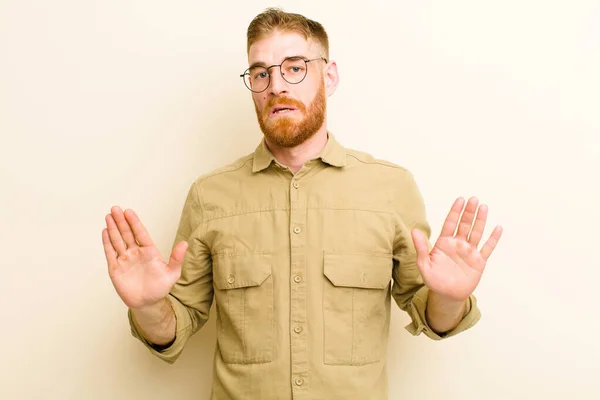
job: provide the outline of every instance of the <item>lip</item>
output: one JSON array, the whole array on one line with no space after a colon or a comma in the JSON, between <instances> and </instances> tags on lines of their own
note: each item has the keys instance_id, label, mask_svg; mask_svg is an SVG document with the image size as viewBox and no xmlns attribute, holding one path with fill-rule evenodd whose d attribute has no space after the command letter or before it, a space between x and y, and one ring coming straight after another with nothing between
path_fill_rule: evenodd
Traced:
<instances>
[{"instance_id":1,"label":"lip","mask_svg":"<svg viewBox=\"0 0 600 400\"><path fill-rule=\"evenodd\" d=\"M282 104L278 104L274 106L269 110L269 115L272 116L283 115L287 115L297 113L299 110L295 107L290 105ZM288 111L282 113L278 113L277 111L282 109L288 109Z\"/></svg>"}]
</instances>

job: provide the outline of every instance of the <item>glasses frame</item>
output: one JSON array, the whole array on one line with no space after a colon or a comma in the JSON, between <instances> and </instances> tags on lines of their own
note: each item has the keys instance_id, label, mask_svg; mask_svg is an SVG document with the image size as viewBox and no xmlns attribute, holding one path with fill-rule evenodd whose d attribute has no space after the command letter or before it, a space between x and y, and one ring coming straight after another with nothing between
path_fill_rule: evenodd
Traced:
<instances>
[{"instance_id":1,"label":"glasses frame","mask_svg":"<svg viewBox=\"0 0 600 400\"><path fill-rule=\"evenodd\" d=\"M280 64L275 64L268 67L264 67L268 74L268 82L266 86L263 90L257 91L252 89L246 82L247 81L243 78L247 75L249 75L249 71L251 68L246 69L243 74L240 75L245 85L251 92L255 93L259 93L263 92L269 88L271 81L271 74L270 69L275 67L279 67L280 74L285 81L290 84L298 84L305 80L305 79L308 74L308 64L309 62L322 60L328 63L328 59L324 57L320 57L312 59L305 59L300 56L293 56L285 58ZM296 82L289 82L285 77L282 71L281 67L286 61L291 59L302 59L305 63L307 68L304 77L300 81Z\"/></svg>"}]
</instances>

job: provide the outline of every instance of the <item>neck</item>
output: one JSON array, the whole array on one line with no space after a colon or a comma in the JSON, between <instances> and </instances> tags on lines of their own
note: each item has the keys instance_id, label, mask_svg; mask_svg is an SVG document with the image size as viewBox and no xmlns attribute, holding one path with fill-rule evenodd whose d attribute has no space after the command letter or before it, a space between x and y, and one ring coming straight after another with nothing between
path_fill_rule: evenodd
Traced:
<instances>
[{"instance_id":1,"label":"neck","mask_svg":"<svg viewBox=\"0 0 600 400\"><path fill-rule=\"evenodd\" d=\"M324 124L322 128L318 131L310 138L300 145L290 148L280 147L265 139L268 148L279 163L289 168L294 174L299 171L306 162L316 157L323 149L327 145L328 136L327 129Z\"/></svg>"}]
</instances>

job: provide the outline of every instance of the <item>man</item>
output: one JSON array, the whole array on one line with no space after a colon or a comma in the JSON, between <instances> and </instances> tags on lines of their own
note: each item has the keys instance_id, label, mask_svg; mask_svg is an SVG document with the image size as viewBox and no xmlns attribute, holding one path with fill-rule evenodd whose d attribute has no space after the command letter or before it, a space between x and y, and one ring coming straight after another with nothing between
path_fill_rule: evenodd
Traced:
<instances>
[{"instance_id":1,"label":"man","mask_svg":"<svg viewBox=\"0 0 600 400\"><path fill-rule=\"evenodd\" d=\"M216 302L217 334L212 395L214 399L387 399L386 357L391 297L413 320L407 328L414 336L422 332L433 339L447 338L475 325L480 315L473 292L502 232L498 226L479 250L488 210L475 199L456 199L435 245L429 246L430 229L425 216L424 203L411 174L403 168L342 147L327 130L326 98L334 93L338 84L337 64L329 59L327 34L321 25L300 15L270 9L254 18L248 29L248 69L241 75L252 96L264 139L253 153L196 180L187 195L170 261L165 263L134 211L113 207L106 219L103 241L111 280L128 309L133 334L157 356L173 364L191 336L206 323L213 298Z\"/></svg>"}]
</instances>

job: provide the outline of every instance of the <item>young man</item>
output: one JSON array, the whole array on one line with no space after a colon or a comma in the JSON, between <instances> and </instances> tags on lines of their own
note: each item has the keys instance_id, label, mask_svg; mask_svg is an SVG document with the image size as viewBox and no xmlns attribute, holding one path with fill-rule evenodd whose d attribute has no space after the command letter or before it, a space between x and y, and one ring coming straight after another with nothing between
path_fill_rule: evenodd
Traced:
<instances>
[{"instance_id":1,"label":"young man","mask_svg":"<svg viewBox=\"0 0 600 400\"><path fill-rule=\"evenodd\" d=\"M214 297L217 317L217 347L215 353L213 399L386 399L388 383L385 371L391 297L413 320L407 328L414 336L422 332L435 340L452 336L474 325L480 316L472 293L502 232L498 226L479 250L488 210L475 199L456 199L435 245L429 246L430 229L426 219L423 201L411 174L403 168L342 147L327 130L326 98L335 92L338 82L337 64L329 60L327 34L320 24L298 15L270 9L254 18L248 29L249 68L241 75L252 95L264 139L253 153L196 180L188 193L170 260L165 264L135 212L114 207L106 218L103 240L111 281L128 308L133 335L164 361L174 363L190 337L205 324Z\"/></svg>"}]
</instances>

